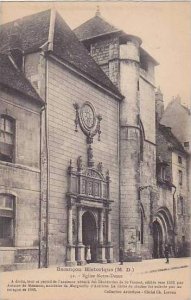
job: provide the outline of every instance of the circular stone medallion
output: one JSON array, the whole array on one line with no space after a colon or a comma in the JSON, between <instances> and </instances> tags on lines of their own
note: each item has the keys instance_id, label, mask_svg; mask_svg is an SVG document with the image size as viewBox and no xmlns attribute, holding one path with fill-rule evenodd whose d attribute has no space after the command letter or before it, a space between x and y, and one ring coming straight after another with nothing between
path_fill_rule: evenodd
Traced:
<instances>
[{"instance_id":1,"label":"circular stone medallion","mask_svg":"<svg viewBox=\"0 0 191 300\"><path fill-rule=\"evenodd\" d=\"M84 128L85 129L89 131L95 126L96 119L95 116L95 111L93 106L89 102L85 102L81 108L80 111L80 115L81 123Z\"/></svg>"}]
</instances>

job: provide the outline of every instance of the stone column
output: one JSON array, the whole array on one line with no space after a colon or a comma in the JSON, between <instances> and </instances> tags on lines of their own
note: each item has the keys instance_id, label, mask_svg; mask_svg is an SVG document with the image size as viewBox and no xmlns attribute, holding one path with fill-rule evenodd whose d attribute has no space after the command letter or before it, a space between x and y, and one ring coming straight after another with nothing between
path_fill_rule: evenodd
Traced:
<instances>
[{"instance_id":1,"label":"stone column","mask_svg":"<svg viewBox=\"0 0 191 300\"><path fill-rule=\"evenodd\" d=\"M98 241L101 246L103 243L103 210L101 210L100 213L99 228L99 232Z\"/></svg>"},{"instance_id":2,"label":"stone column","mask_svg":"<svg viewBox=\"0 0 191 300\"><path fill-rule=\"evenodd\" d=\"M78 209L78 245L81 244L82 244L82 209L80 206Z\"/></svg>"},{"instance_id":3,"label":"stone column","mask_svg":"<svg viewBox=\"0 0 191 300\"><path fill-rule=\"evenodd\" d=\"M68 206L68 239L67 252L67 256L66 265L69 266L75 266L77 263L75 259L75 246L73 244L73 236L72 219L72 206L70 203Z\"/></svg>"},{"instance_id":4,"label":"stone column","mask_svg":"<svg viewBox=\"0 0 191 300\"><path fill-rule=\"evenodd\" d=\"M78 237L77 254L77 264L80 265L84 265L86 263L85 258L85 247L82 242L82 207L78 207L78 227L77 231Z\"/></svg>"},{"instance_id":5,"label":"stone column","mask_svg":"<svg viewBox=\"0 0 191 300\"><path fill-rule=\"evenodd\" d=\"M99 219L99 225L98 240L97 257L98 262L103 263L107 263L107 261L105 257L105 247L103 243L103 219L104 213L103 209L100 210Z\"/></svg>"},{"instance_id":6,"label":"stone column","mask_svg":"<svg viewBox=\"0 0 191 300\"><path fill-rule=\"evenodd\" d=\"M113 246L111 244L111 212L110 208L107 212L107 241L106 252L106 256L107 262L113 262Z\"/></svg>"},{"instance_id":7,"label":"stone column","mask_svg":"<svg viewBox=\"0 0 191 300\"><path fill-rule=\"evenodd\" d=\"M108 210L107 217L107 242L108 244L111 243L111 212L112 211Z\"/></svg>"},{"instance_id":8,"label":"stone column","mask_svg":"<svg viewBox=\"0 0 191 300\"><path fill-rule=\"evenodd\" d=\"M72 206L69 206L68 209L68 244L71 245L73 244L73 238L72 223Z\"/></svg>"}]
</instances>

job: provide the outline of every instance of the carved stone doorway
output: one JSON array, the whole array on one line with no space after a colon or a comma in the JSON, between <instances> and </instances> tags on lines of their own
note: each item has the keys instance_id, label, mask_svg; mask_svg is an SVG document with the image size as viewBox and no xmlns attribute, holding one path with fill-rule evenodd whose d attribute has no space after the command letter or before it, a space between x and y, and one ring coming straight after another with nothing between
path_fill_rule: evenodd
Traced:
<instances>
[{"instance_id":1,"label":"carved stone doorway","mask_svg":"<svg viewBox=\"0 0 191 300\"><path fill-rule=\"evenodd\" d=\"M97 257L96 253L97 249L97 234L96 221L94 215L90 212L88 211L84 213L82 217L82 239L83 245L88 246L88 245L90 246L91 258L91 262L95 262L97 261ZM86 251L86 248L85 249Z\"/></svg>"}]
</instances>

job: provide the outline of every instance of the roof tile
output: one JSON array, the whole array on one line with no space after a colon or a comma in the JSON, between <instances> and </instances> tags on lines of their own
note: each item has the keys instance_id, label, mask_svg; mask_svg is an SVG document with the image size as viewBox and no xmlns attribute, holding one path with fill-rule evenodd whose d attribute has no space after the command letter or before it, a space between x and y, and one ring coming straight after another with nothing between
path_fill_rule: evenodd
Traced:
<instances>
[{"instance_id":1,"label":"roof tile","mask_svg":"<svg viewBox=\"0 0 191 300\"><path fill-rule=\"evenodd\" d=\"M53 52L59 57L68 62L72 65L86 74L92 79L99 83L101 85L103 85L116 94L121 96L119 91L110 80L108 77L96 63L87 50L83 45L77 38L73 31L67 25L59 14L57 14L56 17L54 33Z\"/></svg>"},{"instance_id":2,"label":"roof tile","mask_svg":"<svg viewBox=\"0 0 191 300\"><path fill-rule=\"evenodd\" d=\"M119 97L122 98L122 96L119 91L90 55L86 49L73 32L58 13L56 13L56 18L55 23L53 45L53 53L58 57L63 60L67 62L79 70L87 75L91 79L107 89L112 92ZM0 39L2 42L0 46L0 52L6 53L9 48L9 38L10 34L15 22L19 23L21 35L22 45L24 52L30 52L37 51L43 45L48 41L51 15L51 10L47 10L33 15L28 16L10 23L4 24L0 26Z\"/></svg>"},{"instance_id":3,"label":"roof tile","mask_svg":"<svg viewBox=\"0 0 191 300\"><path fill-rule=\"evenodd\" d=\"M43 104L43 101L39 96L29 81L22 72L15 67L11 61L8 55L4 54L0 54L0 75L1 73L0 80L0 84L11 89L13 89L19 92L32 98L38 102Z\"/></svg>"},{"instance_id":4,"label":"roof tile","mask_svg":"<svg viewBox=\"0 0 191 300\"><path fill-rule=\"evenodd\" d=\"M173 149L180 151L184 153L185 153L184 147L182 145L180 141L176 138L172 132L170 127L167 127L164 125L159 124L159 128L158 129Z\"/></svg>"},{"instance_id":5,"label":"roof tile","mask_svg":"<svg viewBox=\"0 0 191 300\"><path fill-rule=\"evenodd\" d=\"M118 29L114 26L110 24L101 17L96 15L96 16L85 22L75 29L74 30L74 31L77 36L79 40L84 40L92 38L97 36L111 33L115 32L119 32L122 31Z\"/></svg>"}]
</instances>

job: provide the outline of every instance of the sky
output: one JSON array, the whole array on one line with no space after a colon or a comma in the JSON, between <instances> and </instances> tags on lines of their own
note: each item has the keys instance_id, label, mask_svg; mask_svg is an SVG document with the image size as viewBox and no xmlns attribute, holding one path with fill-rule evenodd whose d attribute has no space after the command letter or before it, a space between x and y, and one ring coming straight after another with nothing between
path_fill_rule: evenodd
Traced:
<instances>
[{"instance_id":1,"label":"sky","mask_svg":"<svg viewBox=\"0 0 191 300\"><path fill-rule=\"evenodd\" d=\"M62 16L71 29L73 29L94 16L98 5L102 16L106 20L110 23L129 34L138 35L143 41L142 47L150 53L160 64L155 70L156 78L155 82L157 87L159 86L164 95L165 106L172 100L172 97L180 96L182 104L191 107L191 12L191 2L127 2L95 2L91 1L87 2L67 2L63 1L57 2L0 2L0 23L4 23L50 8L55 8Z\"/></svg>"}]
</instances>

